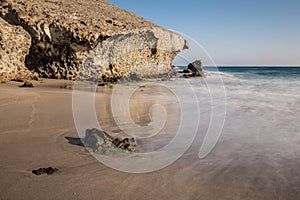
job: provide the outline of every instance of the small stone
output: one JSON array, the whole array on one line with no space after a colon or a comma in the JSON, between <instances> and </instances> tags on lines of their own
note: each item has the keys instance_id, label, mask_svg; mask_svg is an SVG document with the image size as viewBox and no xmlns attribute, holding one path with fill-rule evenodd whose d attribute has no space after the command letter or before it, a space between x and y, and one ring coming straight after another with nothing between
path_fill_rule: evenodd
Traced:
<instances>
[{"instance_id":1,"label":"small stone","mask_svg":"<svg viewBox=\"0 0 300 200\"><path fill-rule=\"evenodd\" d=\"M125 150L133 152L136 150L136 142L134 138L125 138L123 139L118 138L114 139L112 143L117 147L122 149Z\"/></svg>"},{"instance_id":2,"label":"small stone","mask_svg":"<svg viewBox=\"0 0 300 200\"><path fill-rule=\"evenodd\" d=\"M36 170L32 170L32 173L36 175L41 175L45 173L45 169L44 168L40 168Z\"/></svg>"},{"instance_id":3,"label":"small stone","mask_svg":"<svg viewBox=\"0 0 300 200\"><path fill-rule=\"evenodd\" d=\"M56 168L49 167L45 169L46 173L49 175L50 175L58 171L58 169Z\"/></svg>"},{"instance_id":4,"label":"small stone","mask_svg":"<svg viewBox=\"0 0 300 200\"><path fill-rule=\"evenodd\" d=\"M45 174L49 175L53 174L58 171L59 171L59 169L51 167L47 167L49 168L40 168L36 170L32 170L32 173L36 175L40 175Z\"/></svg>"},{"instance_id":5,"label":"small stone","mask_svg":"<svg viewBox=\"0 0 300 200\"><path fill-rule=\"evenodd\" d=\"M25 81L24 84L23 84L20 86L19 87L33 88L34 86L31 82L27 81Z\"/></svg>"}]
</instances>

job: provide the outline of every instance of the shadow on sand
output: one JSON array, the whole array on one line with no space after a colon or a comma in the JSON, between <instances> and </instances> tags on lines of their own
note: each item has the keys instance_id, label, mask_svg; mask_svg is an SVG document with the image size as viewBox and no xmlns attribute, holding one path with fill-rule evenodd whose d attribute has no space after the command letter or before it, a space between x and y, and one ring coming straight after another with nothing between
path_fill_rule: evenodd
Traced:
<instances>
[{"instance_id":1,"label":"shadow on sand","mask_svg":"<svg viewBox=\"0 0 300 200\"><path fill-rule=\"evenodd\" d=\"M84 147L84 145L81 140L80 138L69 137L65 137L66 141L67 139L69 144L70 144L79 146Z\"/></svg>"}]
</instances>

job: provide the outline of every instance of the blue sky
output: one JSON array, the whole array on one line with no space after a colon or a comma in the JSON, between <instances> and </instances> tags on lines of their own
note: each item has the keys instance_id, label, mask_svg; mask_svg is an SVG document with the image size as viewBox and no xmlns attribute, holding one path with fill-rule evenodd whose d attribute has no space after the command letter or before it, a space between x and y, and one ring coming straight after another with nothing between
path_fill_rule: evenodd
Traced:
<instances>
[{"instance_id":1,"label":"blue sky","mask_svg":"<svg viewBox=\"0 0 300 200\"><path fill-rule=\"evenodd\" d=\"M185 34L194 39L205 48L217 65L296 65L300 66L300 0L197 0L185 0L181 1L161 0L107 0L110 2L124 9L135 13L159 25Z\"/></svg>"}]
</instances>

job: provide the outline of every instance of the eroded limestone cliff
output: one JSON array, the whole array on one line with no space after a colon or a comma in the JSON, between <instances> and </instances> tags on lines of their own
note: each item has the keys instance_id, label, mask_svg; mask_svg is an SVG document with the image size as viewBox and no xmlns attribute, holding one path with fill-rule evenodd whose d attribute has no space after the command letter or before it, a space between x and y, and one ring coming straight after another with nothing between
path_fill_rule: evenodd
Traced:
<instances>
[{"instance_id":1,"label":"eroded limestone cliff","mask_svg":"<svg viewBox=\"0 0 300 200\"><path fill-rule=\"evenodd\" d=\"M20 27L12 26L0 18L0 76L0 82L6 82L10 80L17 79L26 79L31 78L32 74L25 66L25 58L29 51L31 42L30 36L25 30Z\"/></svg>"},{"instance_id":2,"label":"eroded limestone cliff","mask_svg":"<svg viewBox=\"0 0 300 200\"><path fill-rule=\"evenodd\" d=\"M169 73L171 70L171 63L176 54L186 48L186 42L181 36L164 29L146 20L139 16L121 9L113 5L102 0L17 0L2 0L0 8L0 16L15 29L21 30L21 26L30 36L31 42L29 53L23 51L22 56L26 56L25 62L23 63L30 72L36 73L41 77L50 78L67 79L74 80L83 62L88 58L100 52L106 52L105 57L109 60L95 63L99 68L93 71L100 78L105 81L114 80L123 76L127 76L133 73L143 76ZM24 40L16 42L25 48L28 42ZM15 34L10 32L6 32L7 36L14 40ZM9 71L15 66L8 65L2 69ZM141 67L145 63L152 63L154 67L147 65L147 67ZM91 75L90 72L85 72L85 76ZM1 58L2 63L6 62Z\"/></svg>"}]
</instances>

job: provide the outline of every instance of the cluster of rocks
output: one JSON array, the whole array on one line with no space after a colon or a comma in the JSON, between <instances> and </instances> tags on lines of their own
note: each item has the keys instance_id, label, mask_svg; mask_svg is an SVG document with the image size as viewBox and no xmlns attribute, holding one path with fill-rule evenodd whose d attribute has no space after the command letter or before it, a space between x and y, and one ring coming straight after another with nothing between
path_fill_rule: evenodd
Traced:
<instances>
[{"instance_id":1,"label":"cluster of rocks","mask_svg":"<svg viewBox=\"0 0 300 200\"><path fill-rule=\"evenodd\" d=\"M59 169L51 167L47 167L49 168L40 168L36 170L32 170L32 173L36 175L40 175L44 174L51 175L59 171Z\"/></svg>"},{"instance_id":2,"label":"cluster of rocks","mask_svg":"<svg viewBox=\"0 0 300 200\"><path fill-rule=\"evenodd\" d=\"M197 60L193 62L188 65L187 69L185 69L181 71L178 72L181 73L182 73L184 78L202 77L205 77L205 72L204 74L202 62L201 60Z\"/></svg>"},{"instance_id":3,"label":"cluster of rocks","mask_svg":"<svg viewBox=\"0 0 300 200\"><path fill-rule=\"evenodd\" d=\"M118 137L114 138L104 131L96 129L87 129L85 135L84 139L83 137L83 142L86 147L91 149L93 152L103 154L121 152L135 152L137 144L134 138L120 138Z\"/></svg>"},{"instance_id":4,"label":"cluster of rocks","mask_svg":"<svg viewBox=\"0 0 300 200\"><path fill-rule=\"evenodd\" d=\"M50 78L74 80L79 73L80 78L89 79L93 78L108 82L114 81L122 77L129 77L133 74L140 76L153 76L172 73L171 63L177 53L188 47L186 41L179 35L162 28L134 14L123 10L103 0L20 0L16 1L2 0L0 6L0 51L2 56L0 62L0 79L4 82L18 77L30 78L37 76L44 78ZM98 54L103 53L102 57Z\"/></svg>"}]
</instances>

